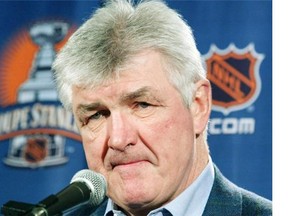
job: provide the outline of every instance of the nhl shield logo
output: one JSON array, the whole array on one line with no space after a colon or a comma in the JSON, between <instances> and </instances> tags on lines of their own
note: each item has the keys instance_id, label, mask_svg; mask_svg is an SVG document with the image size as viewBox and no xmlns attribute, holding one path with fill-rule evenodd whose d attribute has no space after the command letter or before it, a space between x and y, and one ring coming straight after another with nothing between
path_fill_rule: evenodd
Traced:
<instances>
[{"instance_id":1,"label":"nhl shield logo","mask_svg":"<svg viewBox=\"0 0 288 216\"><path fill-rule=\"evenodd\" d=\"M47 155L47 149L48 143L49 141L43 136L41 137L32 137L27 140L24 157L28 162L32 163L36 163L41 161L45 159Z\"/></svg>"},{"instance_id":2,"label":"nhl shield logo","mask_svg":"<svg viewBox=\"0 0 288 216\"><path fill-rule=\"evenodd\" d=\"M245 49L237 49L234 44L230 44L225 50L218 49L215 45L211 45L209 52L203 56L207 69L207 77L211 83L213 91L212 104L213 102L212 110L219 111L226 115L233 111L241 110L249 106L258 98L261 87L261 80L259 74L260 65L265 56L256 52L253 44L249 44Z\"/></svg>"}]
</instances>

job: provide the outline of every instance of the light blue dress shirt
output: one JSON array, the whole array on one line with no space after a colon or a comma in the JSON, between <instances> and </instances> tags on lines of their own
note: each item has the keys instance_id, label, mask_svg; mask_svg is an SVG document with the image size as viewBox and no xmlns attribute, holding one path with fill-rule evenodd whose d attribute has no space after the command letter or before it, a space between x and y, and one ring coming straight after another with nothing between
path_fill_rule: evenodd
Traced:
<instances>
[{"instance_id":1,"label":"light blue dress shirt","mask_svg":"<svg viewBox=\"0 0 288 216\"><path fill-rule=\"evenodd\" d=\"M208 164L202 172L194 182L190 186L171 202L161 207L150 212L147 216L164 216L168 215L175 216L201 216L203 213L211 191L213 185L214 179L214 172L213 163L210 157ZM107 205L105 216L110 212L110 216L112 210L114 216L126 216L123 212L112 207L116 206L114 205L111 199L109 199Z\"/></svg>"}]
</instances>

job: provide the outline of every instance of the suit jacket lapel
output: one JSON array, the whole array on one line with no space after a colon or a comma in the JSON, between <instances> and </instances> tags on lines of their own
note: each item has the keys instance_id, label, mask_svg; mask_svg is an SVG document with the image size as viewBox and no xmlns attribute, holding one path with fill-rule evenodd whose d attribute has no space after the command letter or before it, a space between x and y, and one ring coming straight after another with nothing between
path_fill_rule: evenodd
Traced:
<instances>
[{"instance_id":1,"label":"suit jacket lapel","mask_svg":"<svg viewBox=\"0 0 288 216\"><path fill-rule=\"evenodd\" d=\"M108 199L107 197L97 208L95 212L92 212L94 213L90 216L104 216L106 210Z\"/></svg>"},{"instance_id":2,"label":"suit jacket lapel","mask_svg":"<svg viewBox=\"0 0 288 216\"><path fill-rule=\"evenodd\" d=\"M242 209L242 197L241 193L234 184L224 177L215 165L214 167L215 173L215 177L213 186L207 203L204 211L203 216L221 215L225 215L236 216L241 215Z\"/></svg>"}]
</instances>

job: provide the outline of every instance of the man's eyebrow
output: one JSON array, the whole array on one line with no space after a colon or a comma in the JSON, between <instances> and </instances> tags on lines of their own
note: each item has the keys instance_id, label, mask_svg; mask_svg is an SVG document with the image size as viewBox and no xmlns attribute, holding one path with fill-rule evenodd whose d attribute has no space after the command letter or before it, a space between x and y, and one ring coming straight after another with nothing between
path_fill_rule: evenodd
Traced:
<instances>
[{"instance_id":1,"label":"man's eyebrow","mask_svg":"<svg viewBox=\"0 0 288 216\"><path fill-rule=\"evenodd\" d=\"M76 113L79 115L85 114L87 112L94 111L98 109L102 106L104 106L101 103L97 102L89 104L79 104L76 109Z\"/></svg>"},{"instance_id":2,"label":"man's eyebrow","mask_svg":"<svg viewBox=\"0 0 288 216\"><path fill-rule=\"evenodd\" d=\"M126 94L123 94L120 99L121 103L122 102L132 101L135 100L139 98L147 97L151 98L149 97L155 98L154 96L152 97L152 93L151 95L152 89L149 87L142 87L142 88L135 90L137 91L130 92Z\"/></svg>"}]
</instances>

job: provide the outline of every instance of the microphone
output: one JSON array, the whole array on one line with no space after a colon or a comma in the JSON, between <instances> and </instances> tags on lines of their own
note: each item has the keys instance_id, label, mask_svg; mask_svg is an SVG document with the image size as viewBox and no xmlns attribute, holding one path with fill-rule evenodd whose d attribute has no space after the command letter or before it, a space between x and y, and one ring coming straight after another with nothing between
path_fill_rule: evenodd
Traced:
<instances>
[{"instance_id":1,"label":"microphone","mask_svg":"<svg viewBox=\"0 0 288 216\"><path fill-rule=\"evenodd\" d=\"M94 207L100 204L104 199L106 195L106 191L107 185L106 181L103 175L87 169L85 169L77 172L73 177L69 185L65 188L55 195L51 195L39 202L37 206L32 209L26 216L45 216L60 215L64 212L84 203L89 205L90 207Z\"/></svg>"}]
</instances>

